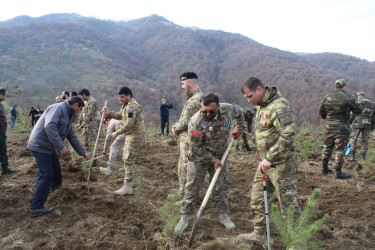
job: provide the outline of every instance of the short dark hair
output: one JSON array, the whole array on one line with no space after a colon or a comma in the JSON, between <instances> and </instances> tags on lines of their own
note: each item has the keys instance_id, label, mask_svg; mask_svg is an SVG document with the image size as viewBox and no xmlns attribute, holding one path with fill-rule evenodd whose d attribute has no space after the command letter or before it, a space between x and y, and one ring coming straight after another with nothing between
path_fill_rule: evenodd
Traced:
<instances>
[{"instance_id":1,"label":"short dark hair","mask_svg":"<svg viewBox=\"0 0 375 250\"><path fill-rule=\"evenodd\" d=\"M79 95L81 95L85 94L86 96L90 96L90 91L87 89L84 88L79 91Z\"/></svg>"},{"instance_id":2,"label":"short dark hair","mask_svg":"<svg viewBox=\"0 0 375 250\"><path fill-rule=\"evenodd\" d=\"M257 88L258 87L264 88L264 86L260 79L256 77L249 77L244 81L242 85L241 92L244 93L245 88L247 88L251 91L255 91Z\"/></svg>"},{"instance_id":3,"label":"short dark hair","mask_svg":"<svg viewBox=\"0 0 375 250\"><path fill-rule=\"evenodd\" d=\"M68 99L68 103L71 105L75 105L73 104L78 103L78 107L83 107L85 106L84 102L82 98L78 96L73 96L75 97L71 97Z\"/></svg>"},{"instance_id":4,"label":"short dark hair","mask_svg":"<svg viewBox=\"0 0 375 250\"><path fill-rule=\"evenodd\" d=\"M0 88L0 94L4 96L6 94L7 90L4 88Z\"/></svg>"},{"instance_id":5,"label":"short dark hair","mask_svg":"<svg viewBox=\"0 0 375 250\"><path fill-rule=\"evenodd\" d=\"M204 105L207 106L210 104L216 102L214 103L219 104L219 99L218 95L215 94L211 92L205 94L201 97L200 102L203 102Z\"/></svg>"},{"instance_id":6,"label":"short dark hair","mask_svg":"<svg viewBox=\"0 0 375 250\"><path fill-rule=\"evenodd\" d=\"M15 104L12 106L17 107L17 104Z\"/></svg>"},{"instance_id":7,"label":"short dark hair","mask_svg":"<svg viewBox=\"0 0 375 250\"><path fill-rule=\"evenodd\" d=\"M129 93L131 97L133 97L131 89L125 86L123 87L119 90L118 95L124 94L125 95L129 95Z\"/></svg>"},{"instance_id":8,"label":"short dark hair","mask_svg":"<svg viewBox=\"0 0 375 250\"><path fill-rule=\"evenodd\" d=\"M74 91L71 91L71 95L70 93L71 97L76 96L78 96L78 93Z\"/></svg>"}]
</instances>

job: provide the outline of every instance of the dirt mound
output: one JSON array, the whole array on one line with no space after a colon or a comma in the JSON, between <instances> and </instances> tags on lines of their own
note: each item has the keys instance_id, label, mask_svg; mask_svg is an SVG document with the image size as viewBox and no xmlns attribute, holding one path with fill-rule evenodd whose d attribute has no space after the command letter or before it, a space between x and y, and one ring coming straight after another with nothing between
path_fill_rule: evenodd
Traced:
<instances>
[{"instance_id":1,"label":"dirt mound","mask_svg":"<svg viewBox=\"0 0 375 250\"><path fill-rule=\"evenodd\" d=\"M177 141L171 137L167 139L161 137L149 139L147 145L139 153L140 164L137 169L142 177L142 185L137 187L134 195L124 196L113 195L113 191L122 186L124 172L117 169L121 166L120 154L114 175L109 177L100 173L97 167L107 165L105 159L99 159L98 166L93 168L89 185L87 181L87 172L83 170L82 159L75 154L60 159L62 169L63 183L61 188L50 194L46 206L56 206L57 210L52 215L33 218L29 217L28 210L38 176L38 171L33 156L26 148L28 133L8 131L8 142L10 166L20 171L17 174L0 177L0 241L0 249L67 248L71 249L96 248L135 249L186 249L193 223L192 218L186 232L182 236L174 237L172 233L164 234L165 219L161 215L160 211L166 203L169 191L178 187L177 167L178 157ZM374 170L370 169L366 176L344 180L335 180L332 175L322 176L319 156L312 153L307 164L301 165L298 182L299 202L302 208L315 187L321 189L316 218L321 218L325 212L331 215L326 227L314 236L314 240L322 240L324 249L373 249L375 245L375 214L374 210L375 202ZM252 231L252 218L249 205L250 199L250 189L256 167L255 153L237 152L233 150L229 158L229 192L230 216L237 226L234 230L226 231L220 223L217 215L211 208L209 202L200 222L193 248L206 249L261 249L260 247L238 242L236 238L238 234ZM359 163L346 163L344 168L349 172L360 171L364 167ZM272 236L275 240L274 249L283 248L273 227L271 227ZM200 195L202 199L208 186L207 180Z\"/></svg>"}]
</instances>

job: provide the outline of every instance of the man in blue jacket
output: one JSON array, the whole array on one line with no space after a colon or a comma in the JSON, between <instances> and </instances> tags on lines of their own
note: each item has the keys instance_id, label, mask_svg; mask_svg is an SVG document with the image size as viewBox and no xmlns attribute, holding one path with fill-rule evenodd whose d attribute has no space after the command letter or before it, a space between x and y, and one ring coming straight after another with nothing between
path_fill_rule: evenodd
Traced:
<instances>
[{"instance_id":1,"label":"man in blue jacket","mask_svg":"<svg viewBox=\"0 0 375 250\"><path fill-rule=\"evenodd\" d=\"M161 132L163 136L164 134L164 129L166 126L166 134L168 137L169 133L169 109L172 109L173 107L170 101L167 101L167 100L163 98L161 101L162 103L163 104L159 105L160 112L161 128Z\"/></svg>"},{"instance_id":2,"label":"man in blue jacket","mask_svg":"<svg viewBox=\"0 0 375 250\"><path fill-rule=\"evenodd\" d=\"M84 106L83 100L79 97L73 97L63 102L54 104L48 107L40 118L39 122L35 125L31 133L28 143L27 148L31 150L35 158L39 172L39 177L37 181L35 193L31 202L30 211L30 216L35 217L52 213L56 209L55 207L45 208L44 204L47 200L49 192L58 189L62 183L61 169L57 153L60 155L68 155L69 152L63 142L66 137L77 153L86 159L90 158L80 143L72 127L72 123Z\"/></svg>"}]
</instances>

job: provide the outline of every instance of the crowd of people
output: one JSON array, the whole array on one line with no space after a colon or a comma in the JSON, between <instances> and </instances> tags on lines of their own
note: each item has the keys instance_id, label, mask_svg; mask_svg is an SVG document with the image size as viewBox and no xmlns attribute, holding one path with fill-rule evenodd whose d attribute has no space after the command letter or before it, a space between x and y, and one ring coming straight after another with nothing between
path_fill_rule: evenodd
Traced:
<instances>
[{"instance_id":1,"label":"crowd of people","mask_svg":"<svg viewBox=\"0 0 375 250\"><path fill-rule=\"evenodd\" d=\"M242 136L247 152L256 150L256 156L259 161L255 174L251 190L251 207L254 224L254 232L238 235L239 240L263 245L266 241L266 230L262 178L265 174L267 183L275 193L283 215L289 205L295 206L295 219L299 217L301 212L297 200L297 179L299 163L295 143L296 133L294 123L292 106L281 94L277 88L264 85L259 78L250 77L245 80L239 90L254 108L244 109L235 104L221 103L219 96L213 93L204 93L199 86L197 73L185 72L180 77L182 90L186 93L187 99L178 120L171 128L173 135L179 137L178 190L181 197L180 219L174 230L176 234L181 234L185 229L192 215L207 172L211 179L219 167L221 169L212 193L212 204L225 228L230 229L236 228L234 222L229 218L228 185L229 164L226 160L222 165L221 160L228 145L230 138L237 139ZM99 106L88 89L82 89L78 93L65 91L56 98L56 103L48 107L35 122L27 146L32 151L39 170L39 176L30 208L30 216L35 217L52 213L56 208L44 208L48 194L61 186L62 182L59 155L67 155L69 151L64 143L65 138L77 153L85 159L92 158L88 153L97 133ZM324 132L324 146L322 154L322 174L326 175L334 172L329 166L329 161L335 147L334 178L339 179L351 178L350 174L342 172L344 161L344 153L350 137L351 152L350 161L355 161L357 140L362 132L362 142L361 159L365 159L370 132L375 128L375 104L367 99L363 92L357 93L357 100L346 91L347 85L344 79L340 79L335 82L335 90L324 97L319 109L320 116L326 120ZM133 193L137 172L138 151L145 143L145 131L142 107L133 96L132 89L123 86L118 93L118 99L123 104L119 111L110 111L106 106L100 110L107 128L105 143L102 155L109 155L108 166L99 168L102 173L111 176L115 168L115 163L118 153L123 149L124 184L113 193L120 195L128 195ZM6 98L6 89L0 89L0 142L2 174L15 172L9 168L6 153L6 124L4 108L1 102ZM172 103L163 98L159 107L161 120L161 134L169 135L169 109L173 108ZM75 131L82 133L83 146L77 137ZM11 111L11 119L16 115L15 106ZM76 124L72 125L75 118L79 118ZM252 149L247 138L251 139ZM350 133L350 123L353 127Z\"/></svg>"}]
</instances>

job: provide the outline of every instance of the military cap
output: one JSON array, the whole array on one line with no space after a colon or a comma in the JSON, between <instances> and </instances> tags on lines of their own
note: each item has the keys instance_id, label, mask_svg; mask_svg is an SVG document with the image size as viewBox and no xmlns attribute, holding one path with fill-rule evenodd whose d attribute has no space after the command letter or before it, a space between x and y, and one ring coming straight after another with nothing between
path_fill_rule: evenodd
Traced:
<instances>
[{"instance_id":1,"label":"military cap","mask_svg":"<svg viewBox=\"0 0 375 250\"><path fill-rule=\"evenodd\" d=\"M344 88L342 87L346 86L346 83L344 79L337 79L335 83L336 87L340 88Z\"/></svg>"},{"instance_id":2,"label":"military cap","mask_svg":"<svg viewBox=\"0 0 375 250\"><path fill-rule=\"evenodd\" d=\"M361 96L365 96L365 93L363 92L358 92L357 95L358 96L363 95Z\"/></svg>"},{"instance_id":3,"label":"military cap","mask_svg":"<svg viewBox=\"0 0 375 250\"><path fill-rule=\"evenodd\" d=\"M196 73L192 72L187 72L183 73L180 77L181 80L194 79L198 79L198 75L197 77Z\"/></svg>"}]
</instances>

